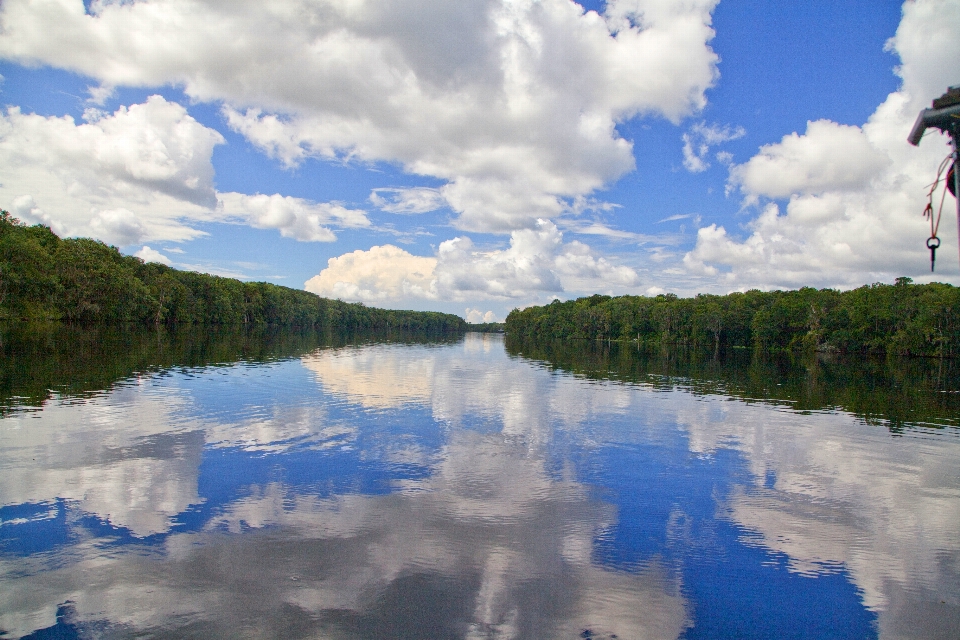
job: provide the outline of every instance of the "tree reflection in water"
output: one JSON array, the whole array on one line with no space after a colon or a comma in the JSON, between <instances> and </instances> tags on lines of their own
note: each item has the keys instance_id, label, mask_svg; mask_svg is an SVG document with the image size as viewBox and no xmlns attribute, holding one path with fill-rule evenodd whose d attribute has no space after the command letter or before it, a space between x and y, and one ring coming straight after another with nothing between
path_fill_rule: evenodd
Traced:
<instances>
[{"instance_id":1,"label":"tree reflection in water","mask_svg":"<svg viewBox=\"0 0 960 640\"><path fill-rule=\"evenodd\" d=\"M438 343L402 335L402 341L307 334L84 334L5 335L0 441L0 628L11 634L179 637L483 638L638 637L955 637L960 621L960 446L956 426L956 372L948 362L841 363L667 354L648 356L587 342L536 349L484 334Z\"/></svg>"}]
</instances>

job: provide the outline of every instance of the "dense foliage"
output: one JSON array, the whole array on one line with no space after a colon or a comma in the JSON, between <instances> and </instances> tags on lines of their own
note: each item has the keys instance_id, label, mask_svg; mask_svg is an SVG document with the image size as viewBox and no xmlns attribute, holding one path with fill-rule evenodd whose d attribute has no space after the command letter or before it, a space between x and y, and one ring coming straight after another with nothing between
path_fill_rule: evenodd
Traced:
<instances>
[{"instance_id":1,"label":"dense foliage","mask_svg":"<svg viewBox=\"0 0 960 640\"><path fill-rule=\"evenodd\" d=\"M507 333L517 337L547 340L561 339L628 340L647 346L682 345L716 352L731 347L754 347L766 350L782 349L954 357L960 354L960 289L947 284L914 285L909 278L898 278L895 285L875 284L844 292L830 289L762 292L755 290L723 296L707 294L685 299L671 294L652 297L627 296L615 297L598 295L510 312L506 322Z\"/></svg>"},{"instance_id":2,"label":"dense foliage","mask_svg":"<svg viewBox=\"0 0 960 640\"><path fill-rule=\"evenodd\" d=\"M505 329L505 324L501 322L491 322L487 323L473 323L467 325L467 330L472 332L485 333L504 333Z\"/></svg>"},{"instance_id":3,"label":"dense foliage","mask_svg":"<svg viewBox=\"0 0 960 640\"><path fill-rule=\"evenodd\" d=\"M174 269L158 263L146 263L135 257L122 255L116 248L88 238L62 239L43 225L27 226L0 210L0 319L58 320L81 325L130 323L161 325L213 324L220 325L266 325L308 327L338 331L377 329L443 332L464 330L467 324L458 316L442 313L387 310L322 298L311 293L262 282L249 282Z\"/></svg>"}]
</instances>

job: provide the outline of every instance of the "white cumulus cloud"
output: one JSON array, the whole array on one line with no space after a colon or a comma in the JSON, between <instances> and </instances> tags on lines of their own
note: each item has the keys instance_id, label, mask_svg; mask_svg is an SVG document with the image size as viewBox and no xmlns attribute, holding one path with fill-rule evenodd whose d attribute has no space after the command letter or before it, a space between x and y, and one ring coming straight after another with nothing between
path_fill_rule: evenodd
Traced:
<instances>
[{"instance_id":1,"label":"white cumulus cloud","mask_svg":"<svg viewBox=\"0 0 960 640\"><path fill-rule=\"evenodd\" d=\"M301 241L322 241L327 242L336 240L335 234L326 225L334 223L341 227L352 228L370 227L370 223L364 211L346 208L334 203L316 203L306 200L278 194L268 195L259 194L250 195L231 193L219 193L220 206L222 211L229 216L238 218L256 228L280 230L281 235Z\"/></svg>"},{"instance_id":2,"label":"white cumulus cloud","mask_svg":"<svg viewBox=\"0 0 960 640\"><path fill-rule=\"evenodd\" d=\"M608 0L602 16L568 0L392 0L291 0L263 3L186 0L94 1L86 11L82 0L6 0L0 9L0 57L24 64L44 64L85 74L103 83L103 93L120 86L180 86L194 100L222 103L229 125L265 151L292 166L308 157L394 163L411 173L445 180L442 195L458 215L456 225L466 230L503 231L534 227L537 218L555 216L569 199L585 195L634 168L632 144L617 133L616 124L641 113L677 121L705 106L704 92L716 81L718 56L710 49L712 12L717 0Z\"/></svg>"},{"instance_id":3,"label":"white cumulus cloud","mask_svg":"<svg viewBox=\"0 0 960 640\"><path fill-rule=\"evenodd\" d=\"M329 259L327 267L305 283L305 289L322 296L352 301L381 302L410 298L433 299L437 297L434 274L437 258L415 256L398 247L391 245L373 246L369 251L359 250Z\"/></svg>"},{"instance_id":4,"label":"white cumulus cloud","mask_svg":"<svg viewBox=\"0 0 960 640\"><path fill-rule=\"evenodd\" d=\"M563 242L563 234L552 222L540 219L535 229L524 229L511 232L509 248L490 250L476 247L469 238L460 237L441 243L438 250L437 287L442 297L453 300L480 299L522 299L541 294L553 294L565 291L608 289L635 286L640 279L630 267L616 265L601 257L595 257L588 246L578 241Z\"/></svg>"},{"instance_id":5,"label":"white cumulus cloud","mask_svg":"<svg viewBox=\"0 0 960 640\"><path fill-rule=\"evenodd\" d=\"M121 108L109 116L93 109L87 112L84 123L77 123L71 116L51 117L23 113L13 106L0 116L0 205L10 205L25 221L48 223L56 232L72 235L90 235L122 245L152 238L184 240L199 234L179 221L184 218L209 219L206 213L216 205L211 157L214 146L223 142L221 134L198 123L179 105L155 95L143 103Z\"/></svg>"},{"instance_id":6,"label":"white cumulus cloud","mask_svg":"<svg viewBox=\"0 0 960 640\"><path fill-rule=\"evenodd\" d=\"M319 295L363 302L380 302L416 298L429 300L460 301L483 299L522 299L571 290L622 289L638 285L639 276L629 267L614 264L603 257L596 257L588 246L578 241L563 242L562 232L551 221L539 220L535 229L523 229L512 232L507 249L488 249L475 246L470 238L462 236L440 243L435 257L419 257L392 245L376 246L367 251L359 250L330 259L326 268L305 283L306 289Z\"/></svg>"},{"instance_id":7,"label":"white cumulus cloud","mask_svg":"<svg viewBox=\"0 0 960 640\"><path fill-rule=\"evenodd\" d=\"M494 312L489 310L485 312L480 309L468 308L464 310L464 317L468 323L475 324L497 322L498 318Z\"/></svg>"},{"instance_id":8,"label":"white cumulus cloud","mask_svg":"<svg viewBox=\"0 0 960 640\"><path fill-rule=\"evenodd\" d=\"M948 152L946 136L930 132L916 149L905 140L919 111L952 85L960 84L960 4L953 0L912 0L904 4L902 22L887 46L899 55L902 63L896 70L903 82L899 90L890 94L862 126L850 126L824 120L809 123L805 134L789 133L778 143L765 146L749 161L731 168L729 185L742 191L746 204L761 206L761 214L747 224L748 236L742 240L716 224L699 229L696 247L683 258L689 272L718 281L729 288L800 286L852 286L907 275L918 279L957 280L957 228L953 216L945 216L938 235L943 241L934 277L929 274L929 254L923 245L931 230L922 214L928 185L933 181L938 164Z\"/></svg>"},{"instance_id":9,"label":"white cumulus cloud","mask_svg":"<svg viewBox=\"0 0 960 640\"><path fill-rule=\"evenodd\" d=\"M829 191L862 190L891 162L891 158L873 143L864 129L856 126L841 125L826 119L808 123L806 134L800 135L795 133L785 136L780 143L763 146L757 155L744 164L731 169L731 179L749 195L782 198L797 194L817 194Z\"/></svg>"},{"instance_id":10,"label":"white cumulus cloud","mask_svg":"<svg viewBox=\"0 0 960 640\"><path fill-rule=\"evenodd\" d=\"M220 133L197 122L184 107L155 94L141 104L122 106L111 115L92 109L85 113L85 122L77 123L71 116L51 117L23 113L15 106L0 115L0 205L26 222L47 224L60 235L91 236L123 247L149 240L183 241L203 234L193 226L198 222L232 220L258 228L278 229L283 236L305 241L335 241L331 226L348 229L371 226L365 212L332 203L320 203L279 195L218 193L214 187L213 148L225 141Z\"/></svg>"},{"instance_id":11,"label":"white cumulus cloud","mask_svg":"<svg viewBox=\"0 0 960 640\"><path fill-rule=\"evenodd\" d=\"M144 245L141 249L134 254L134 256L139 258L146 262L155 262L169 266L171 264L171 260L164 254L146 245Z\"/></svg>"}]
</instances>

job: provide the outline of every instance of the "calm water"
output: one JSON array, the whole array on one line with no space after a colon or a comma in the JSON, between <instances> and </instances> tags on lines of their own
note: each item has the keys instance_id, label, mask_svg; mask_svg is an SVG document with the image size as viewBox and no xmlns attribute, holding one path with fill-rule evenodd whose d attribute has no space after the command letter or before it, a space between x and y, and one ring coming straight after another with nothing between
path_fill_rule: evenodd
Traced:
<instances>
[{"instance_id":1,"label":"calm water","mask_svg":"<svg viewBox=\"0 0 960 640\"><path fill-rule=\"evenodd\" d=\"M960 436L956 363L770 362L733 355L722 361L674 356L651 357L589 345L542 348L505 344L500 336L474 334L446 343L329 343L317 337L252 336L214 340L77 335L6 344L0 388L0 619L0 637L480 638L960 638Z\"/></svg>"}]
</instances>

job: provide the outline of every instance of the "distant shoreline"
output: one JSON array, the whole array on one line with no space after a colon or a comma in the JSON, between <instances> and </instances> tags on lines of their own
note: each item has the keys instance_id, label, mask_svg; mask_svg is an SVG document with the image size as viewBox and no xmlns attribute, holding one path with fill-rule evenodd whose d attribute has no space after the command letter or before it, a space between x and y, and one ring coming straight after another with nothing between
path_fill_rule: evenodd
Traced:
<instances>
[{"instance_id":1,"label":"distant shoreline","mask_svg":"<svg viewBox=\"0 0 960 640\"><path fill-rule=\"evenodd\" d=\"M328 331L397 330L439 333L466 332L468 324L462 317L445 313L383 309L319 297L309 292L263 282L249 282L172 268L121 254L117 248L89 238L61 238L44 225L27 226L0 209L0 321L51 321L83 326L129 324L164 326L198 325L310 327Z\"/></svg>"},{"instance_id":2,"label":"distant shoreline","mask_svg":"<svg viewBox=\"0 0 960 640\"><path fill-rule=\"evenodd\" d=\"M718 352L729 348L850 353L867 353L950 358L960 356L960 288L940 283L917 285L908 278L898 278L895 285L875 284L848 291L806 288L790 291L732 293L725 296L701 294L689 299L670 294L653 297L598 295L511 311L506 320L506 332L514 339L533 340L582 339L632 342L647 347L678 345Z\"/></svg>"}]
</instances>

